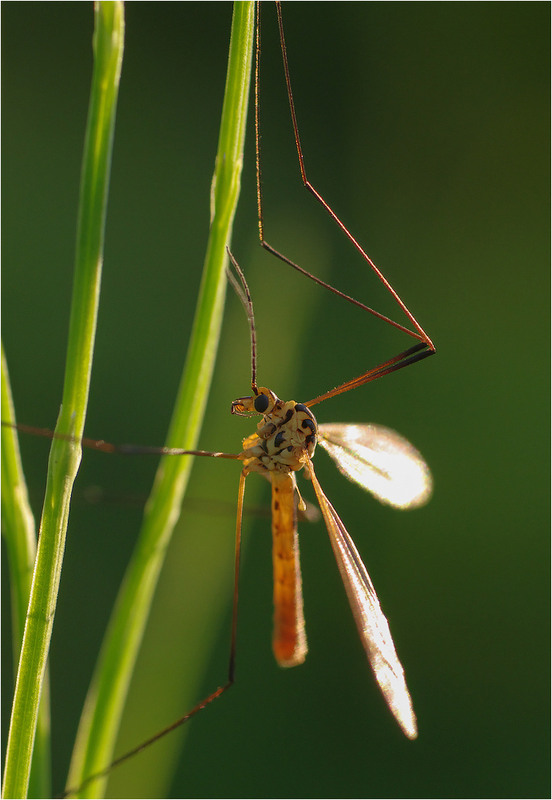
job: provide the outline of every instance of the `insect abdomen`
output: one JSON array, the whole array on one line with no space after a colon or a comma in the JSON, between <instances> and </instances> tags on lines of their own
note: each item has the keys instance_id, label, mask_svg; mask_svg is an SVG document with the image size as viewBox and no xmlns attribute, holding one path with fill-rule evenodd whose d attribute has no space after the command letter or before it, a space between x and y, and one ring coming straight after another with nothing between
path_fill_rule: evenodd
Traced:
<instances>
[{"instance_id":1,"label":"insect abdomen","mask_svg":"<svg viewBox=\"0 0 552 800\"><path fill-rule=\"evenodd\" d=\"M308 649L306 639L303 611L302 583L300 566L295 501L295 484L289 473L271 472L272 492L273 571L274 575L274 613L273 652L280 666L289 667L303 663Z\"/></svg>"}]
</instances>

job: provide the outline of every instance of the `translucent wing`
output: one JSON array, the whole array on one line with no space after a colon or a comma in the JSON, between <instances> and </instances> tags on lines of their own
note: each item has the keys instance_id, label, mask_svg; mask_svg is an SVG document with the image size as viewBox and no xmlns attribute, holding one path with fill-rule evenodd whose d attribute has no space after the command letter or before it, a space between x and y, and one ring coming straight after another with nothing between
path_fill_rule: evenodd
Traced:
<instances>
[{"instance_id":1,"label":"translucent wing","mask_svg":"<svg viewBox=\"0 0 552 800\"><path fill-rule=\"evenodd\" d=\"M387 620L382 611L374 587L357 550L343 523L324 493L310 464L309 468L313 484L327 528L334 553L358 630L370 664L380 688L389 707L406 736L411 739L417 738L417 725L410 695L405 681L404 672L396 652Z\"/></svg>"},{"instance_id":2,"label":"translucent wing","mask_svg":"<svg viewBox=\"0 0 552 800\"><path fill-rule=\"evenodd\" d=\"M370 492L383 503L402 509L418 507L426 503L430 498L432 491L432 478L428 467L420 454L408 441L392 430L378 425L362 424L343 424L334 423L319 425L319 444L335 461L339 470L348 478Z\"/></svg>"}]
</instances>

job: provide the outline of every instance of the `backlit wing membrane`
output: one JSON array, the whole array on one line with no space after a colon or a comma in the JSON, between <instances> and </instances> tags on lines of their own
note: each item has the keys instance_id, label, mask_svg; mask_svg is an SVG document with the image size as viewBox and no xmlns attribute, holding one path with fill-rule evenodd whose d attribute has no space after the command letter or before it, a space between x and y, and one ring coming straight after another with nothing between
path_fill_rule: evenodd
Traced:
<instances>
[{"instance_id":1,"label":"backlit wing membrane","mask_svg":"<svg viewBox=\"0 0 552 800\"><path fill-rule=\"evenodd\" d=\"M341 473L373 494L380 502L402 509L419 507L428 501L432 492L432 480L430 472L420 453L405 439L393 430L378 425L366 424L346 424L333 423L319 425L319 445L331 455Z\"/></svg>"},{"instance_id":2,"label":"backlit wing membrane","mask_svg":"<svg viewBox=\"0 0 552 800\"><path fill-rule=\"evenodd\" d=\"M363 645L379 686L390 709L406 736L411 739L417 738L417 725L410 695L405 681L404 672L396 652L387 620L382 611L372 582L356 548L343 523L324 493L316 477L311 463L309 467L310 475L327 528L334 553Z\"/></svg>"}]
</instances>

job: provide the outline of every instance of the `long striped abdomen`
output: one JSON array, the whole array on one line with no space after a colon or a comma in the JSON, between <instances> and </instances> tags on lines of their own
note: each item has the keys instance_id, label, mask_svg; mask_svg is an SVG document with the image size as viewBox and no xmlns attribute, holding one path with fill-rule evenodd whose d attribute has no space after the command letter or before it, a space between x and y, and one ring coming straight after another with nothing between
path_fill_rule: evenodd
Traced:
<instances>
[{"instance_id":1,"label":"long striped abdomen","mask_svg":"<svg viewBox=\"0 0 552 800\"><path fill-rule=\"evenodd\" d=\"M303 611L303 602L296 515L294 481L288 473L271 472L272 492L273 571L274 575L274 615L273 648L274 654L280 666L289 667L302 663L306 657L307 649Z\"/></svg>"}]
</instances>

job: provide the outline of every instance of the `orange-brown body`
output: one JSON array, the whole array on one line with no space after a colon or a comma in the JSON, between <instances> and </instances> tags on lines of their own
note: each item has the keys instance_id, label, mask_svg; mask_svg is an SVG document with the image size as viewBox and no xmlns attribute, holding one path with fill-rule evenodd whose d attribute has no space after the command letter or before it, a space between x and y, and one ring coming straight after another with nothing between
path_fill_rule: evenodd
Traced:
<instances>
[{"instance_id":1,"label":"orange-brown body","mask_svg":"<svg viewBox=\"0 0 552 800\"><path fill-rule=\"evenodd\" d=\"M289 474L275 472L271 475L272 489L272 510L274 613L273 642L273 651L276 659L280 666L287 667L298 665L304 661L307 653L307 647L303 609L302 581L301 576L297 524L296 498L294 481Z\"/></svg>"},{"instance_id":2,"label":"orange-brown body","mask_svg":"<svg viewBox=\"0 0 552 800\"><path fill-rule=\"evenodd\" d=\"M244 440L240 458L244 464L243 473L259 472L272 482L272 522L273 544L274 614L273 649L275 657L280 666L289 667L303 663L307 653L297 526L297 506L301 502L294 473L307 465L316 445L317 425L313 415L306 407L293 401L283 402L267 389L259 388L256 397L240 398L233 403L233 412L239 414L262 413L263 417L257 426L257 432Z\"/></svg>"}]
</instances>

